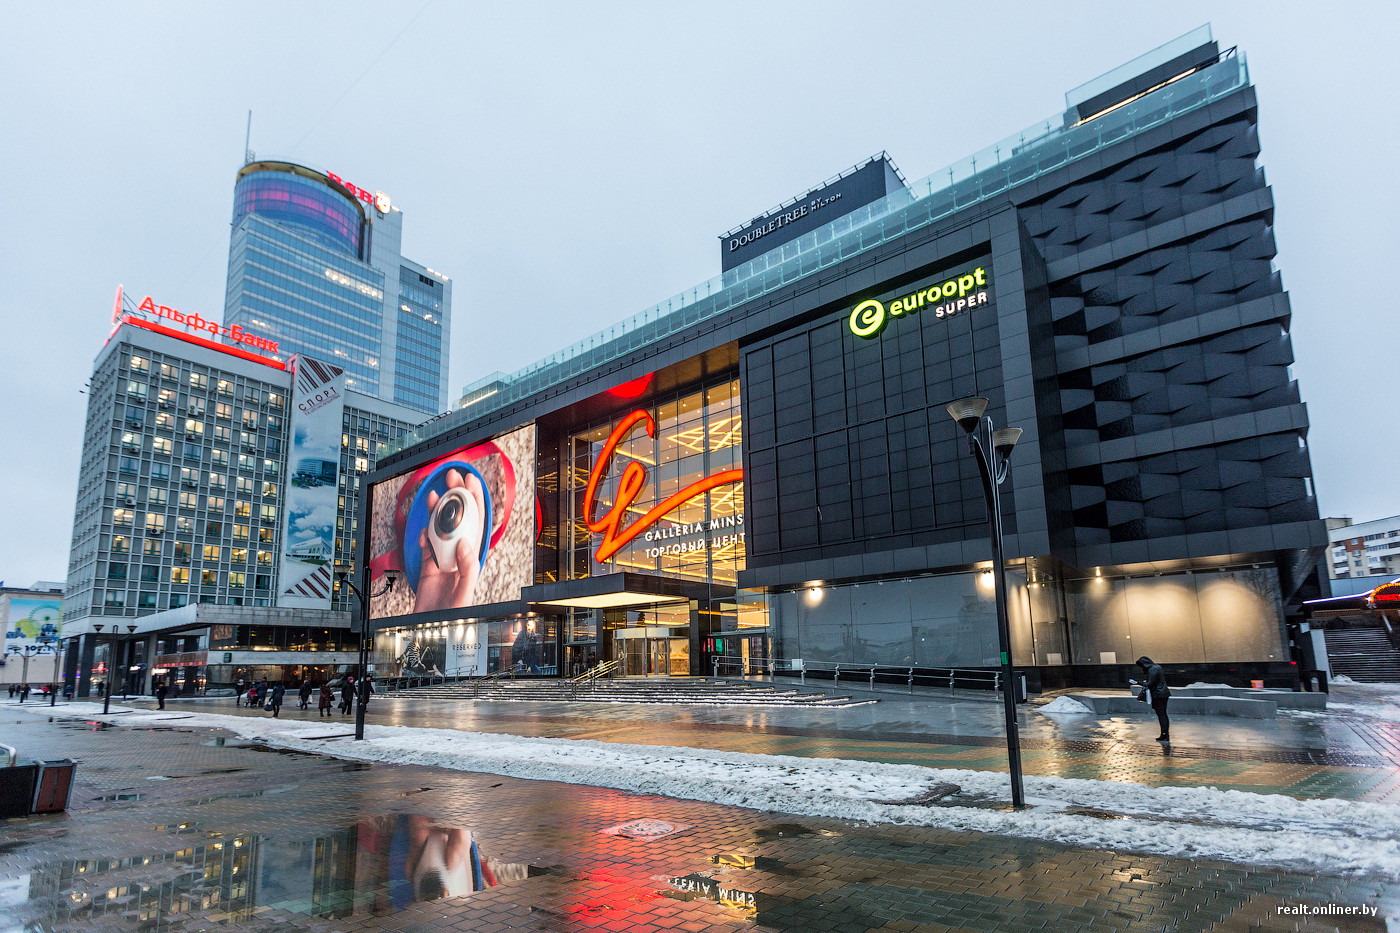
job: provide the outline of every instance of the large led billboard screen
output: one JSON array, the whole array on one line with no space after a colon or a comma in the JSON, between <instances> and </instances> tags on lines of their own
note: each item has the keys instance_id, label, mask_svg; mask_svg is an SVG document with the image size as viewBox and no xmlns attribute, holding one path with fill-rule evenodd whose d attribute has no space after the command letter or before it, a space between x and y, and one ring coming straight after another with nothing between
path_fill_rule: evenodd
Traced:
<instances>
[{"instance_id":1,"label":"large led billboard screen","mask_svg":"<svg viewBox=\"0 0 1400 933\"><path fill-rule=\"evenodd\" d=\"M388 593L370 598L370 618L377 619L471 607L520 599L520 589L533 583L534 540L536 536L535 465L535 427L528 426L489 441L465 447L411 471L376 484L372 490L370 518L371 588L376 593L382 590L385 570L402 570L400 580Z\"/></svg>"}]
</instances>

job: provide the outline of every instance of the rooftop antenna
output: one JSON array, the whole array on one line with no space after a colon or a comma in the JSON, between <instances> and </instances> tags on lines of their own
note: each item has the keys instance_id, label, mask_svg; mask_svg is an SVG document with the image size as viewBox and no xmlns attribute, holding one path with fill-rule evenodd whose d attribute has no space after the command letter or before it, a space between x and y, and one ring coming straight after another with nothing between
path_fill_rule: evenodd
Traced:
<instances>
[{"instance_id":1,"label":"rooftop antenna","mask_svg":"<svg viewBox=\"0 0 1400 933\"><path fill-rule=\"evenodd\" d=\"M245 151L244 153L245 165L255 161L255 154L250 148L251 123L252 113L251 108L248 112L247 123L247 127L245 133Z\"/></svg>"}]
</instances>

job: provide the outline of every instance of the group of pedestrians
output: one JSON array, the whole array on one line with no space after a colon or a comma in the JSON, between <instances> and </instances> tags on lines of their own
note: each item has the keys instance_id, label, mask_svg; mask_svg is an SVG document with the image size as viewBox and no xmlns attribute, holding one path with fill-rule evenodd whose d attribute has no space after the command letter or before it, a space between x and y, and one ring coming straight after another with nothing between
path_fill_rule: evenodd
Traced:
<instances>
[{"instance_id":1,"label":"group of pedestrians","mask_svg":"<svg viewBox=\"0 0 1400 933\"><path fill-rule=\"evenodd\" d=\"M258 683L246 684L240 677L235 686L235 702L250 708L262 707L277 717L284 702L286 687L280 682L271 685L266 679ZM335 701L335 690L329 681L314 689L309 681L304 680L298 691L298 709L308 711L313 694L317 696L318 716L332 716L331 708ZM349 675L344 678L340 691L339 711L346 716L354 709L356 693L355 676ZM372 678L366 675L362 689L363 701L367 708L369 697L374 693Z\"/></svg>"},{"instance_id":2,"label":"group of pedestrians","mask_svg":"<svg viewBox=\"0 0 1400 933\"><path fill-rule=\"evenodd\" d=\"M20 703L26 702L32 690L27 682L22 684L11 684L9 687L9 694L12 699L18 694ZM43 693L47 695L49 687L43 687Z\"/></svg>"}]
</instances>

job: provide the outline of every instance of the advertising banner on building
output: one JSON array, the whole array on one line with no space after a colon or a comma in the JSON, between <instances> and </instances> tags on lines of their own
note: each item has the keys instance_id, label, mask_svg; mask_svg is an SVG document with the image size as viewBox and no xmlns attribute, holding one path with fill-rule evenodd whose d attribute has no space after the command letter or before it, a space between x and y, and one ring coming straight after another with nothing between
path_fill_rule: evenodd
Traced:
<instances>
[{"instance_id":1,"label":"advertising banner on building","mask_svg":"<svg viewBox=\"0 0 1400 933\"><path fill-rule=\"evenodd\" d=\"M344 370L298 354L290 363L293 373L292 438L288 456L288 481L285 507L277 606L287 608L330 608L335 537L339 490L338 485L345 384Z\"/></svg>"},{"instance_id":2,"label":"advertising banner on building","mask_svg":"<svg viewBox=\"0 0 1400 933\"><path fill-rule=\"evenodd\" d=\"M56 650L61 633L61 599L36 599L11 597L8 601L5 624L3 652L34 655L51 653Z\"/></svg>"},{"instance_id":3,"label":"advertising banner on building","mask_svg":"<svg viewBox=\"0 0 1400 933\"><path fill-rule=\"evenodd\" d=\"M371 494L370 520L371 586L378 593L385 570L403 570L399 583L388 592L371 598L370 617L376 619L517 600L521 589L533 583L533 547L536 531L535 464L535 427L531 425L489 441L465 447L414 470L374 485Z\"/></svg>"}]
</instances>

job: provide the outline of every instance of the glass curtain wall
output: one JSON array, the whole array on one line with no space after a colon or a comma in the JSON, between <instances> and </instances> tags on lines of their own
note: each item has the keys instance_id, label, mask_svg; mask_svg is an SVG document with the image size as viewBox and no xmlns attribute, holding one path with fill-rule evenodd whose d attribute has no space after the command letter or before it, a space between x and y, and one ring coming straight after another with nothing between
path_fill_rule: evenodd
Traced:
<instances>
[{"instance_id":1,"label":"glass curtain wall","mask_svg":"<svg viewBox=\"0 0 1400 933\"><path fill-rule=\"evenodd\" d=\"M640 535L607 561L599 563L592 558L600 536L590 532L585 521L585 491L590 474L620 417L571 436L569 444L570 532L567 571L572 579L627 570L734 586L745 563L743 483L726 484L680 504L649 529L654 533ZM644 406L656 423L655 437L649 436L642 422L619 444L596 496L594 520L615 504L619 477L628 462L640 463L648 479L629 509L631 521L680 490L724 470L742 468L739 384L736 378L677 397L651 401Z\"/></svg>"}]
</instances>

